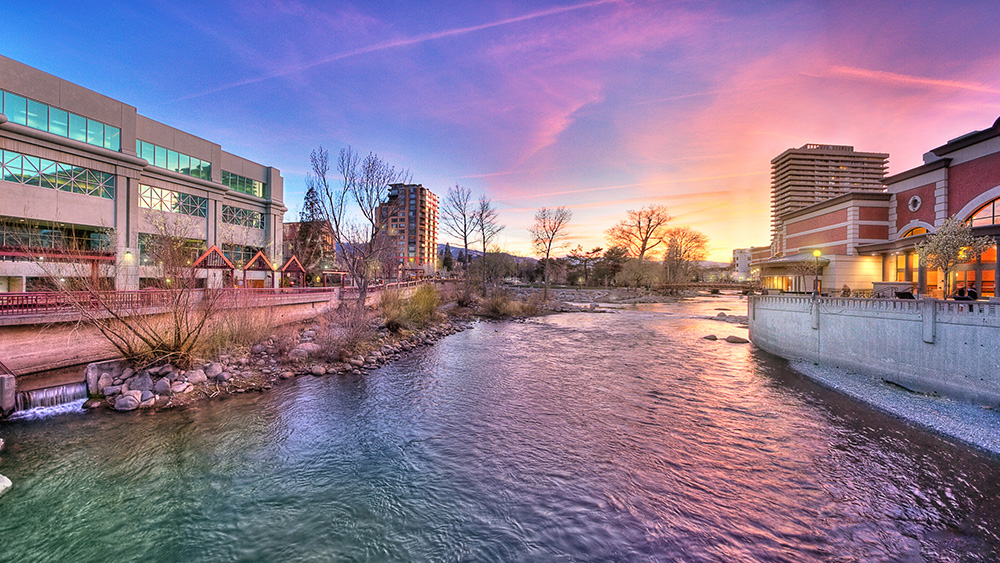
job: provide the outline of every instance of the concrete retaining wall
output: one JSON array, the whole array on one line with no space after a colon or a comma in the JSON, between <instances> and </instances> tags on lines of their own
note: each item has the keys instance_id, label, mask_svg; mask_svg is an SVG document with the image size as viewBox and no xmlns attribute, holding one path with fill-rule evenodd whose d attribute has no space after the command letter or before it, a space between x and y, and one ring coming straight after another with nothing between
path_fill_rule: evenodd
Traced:
<instances>
[{"instance_id":1,"label":"concrete retaining wall","mask_svg":"<svg viewBox=\"0 0 1000 563\"><path fill-rule=\"evenodd\" d=\"M930 299L918 300L826 298L813 299L807 296L751 296L749 303L749 338L762 349L785 358L806 360L876 374L911 389L943 395L985 404L1000 404L1000 303L958 302Z\"/></svg>"}]
</instances>

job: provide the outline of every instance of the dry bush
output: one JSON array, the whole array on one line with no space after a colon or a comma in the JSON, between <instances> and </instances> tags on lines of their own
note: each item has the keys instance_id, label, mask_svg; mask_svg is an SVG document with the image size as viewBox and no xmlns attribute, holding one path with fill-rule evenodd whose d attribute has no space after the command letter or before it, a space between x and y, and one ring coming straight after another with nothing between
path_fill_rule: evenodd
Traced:
<instances>
[{"instance_id":1,"label":"dry bush","mask_svg":"<svg viewBox=\"0 0 1000 563\"><path fill-rule=\"evenodd\" d=\"M222 352L238 352L245 353L254 345L267 339L274 328L270 308L255 307L237 300L229 307L222 309L209 321L199 345L199 354L205 357L213 357Z\"/></svg>"},{"instance_id":2,"label":"dry bush","mask_svg":"<svg viewBox=\"0 0 1000 563\"><path fill-rule=\"evenodd\" d=\"M534 295L528 301L523 301L512 298L509 293L502 291L495 291L487 300L483 302L480 312L481 315L492 318L499 318L522 317L535 315L539 314L541 301L540 296Z\"/></svg>"},{"instance_id":3,"label":"dry bush","mask_svg":"<svg viewBox=\"0 0 1000 563\"><path fill-rule=\"evenodd\" d=\"M393 332L398 332L407 326L406 315L406 303L401 291L397 289L387 289L381 293L379 297L378 308L383 318L384 324L386 328Z\"/></svg>"},{"instance_id":4,"label":"dry bush","mask_svg":"<svg viewBox=\"0 0 1000 563\"><path fill-rule=\"evenodd\" d=\"M375 333L373 325L375 317L373 313L366 309L359 309L353 306L344 306L327 315L325 325L317 333L315 342L323 348L324 352L329 360L342 360L366 351L370 345Z\"/></svg>"},{"instance_id":5,"label":"dry bush","mask_svg":"<svg viewBox=\"0 0 1000 563\"><path fill-rule=\"evenodd\" d=\"M276 355L281 358L287 358L288 353L298 345L299 341L297 331L291 327L287 327L269 336L273 342L273 350Z\"/></svg>"}]
</instances>

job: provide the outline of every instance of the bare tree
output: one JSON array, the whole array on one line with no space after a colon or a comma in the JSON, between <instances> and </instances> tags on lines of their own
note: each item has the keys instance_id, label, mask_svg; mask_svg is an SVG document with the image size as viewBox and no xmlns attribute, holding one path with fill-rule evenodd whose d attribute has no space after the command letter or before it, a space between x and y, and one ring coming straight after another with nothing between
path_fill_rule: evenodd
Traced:
<instances>
[{"instance_id":1,"label":"bare tree","mask_svg":"<svg viewBox=\"0 0 1000 563\"><path fill-rule=\"evenodd\" d=\"M544 280L543 301L548 301L550 258L553 248L557 242L565 239L568 235L567 230L568 224L572 217L572 213L567 207L547 208L543 207L535 213L535 222L529 230L532 238L533 247L536 253L544 257L544 265L543 276Z\"/></svg>"},{"instance_id":2,"label":"bare tree","mask_svg":"<svg viewBox=\"0 0 1000 563\"><path fill-rule=\"evenodd\" d=\"M990 237L974 237L970 226L963 222L956 216L952 216L944 221L934 233L928 235L924 242L917 245L916 249L921 265L937 269L943 272L945 282L944 295L948 296L951 292L949 274L957 265L965 261L974 260L991 247L994 243Z\"/></svg>"},{"instance_id":3,"label":"bare tree","mask_svg":"<svg viewBox=\"0 0 1000 563\"><path fill-rule=\"evenodd\" d=\"M646 253L663 244L667 230L667 225L672 219L664 205L650 205L637 210L628 210L625 218L616 225L606 231L606 236L611 246L622 246L628 249L631 255L642 261Z\"/></svg>"},{"instance_id":4,"label":"bare tree","mask_svg":"<svg viewBox=\"0 0 1000 563\"><path fill-rule=\"evenodd\" d=\"M468 277L469 249L469 244L475 234L476 228L473 215L475 211L471 202L471 191L456 184L453 188L449 188L445 201L441 209L441 225L448 234L462 241L464 246L464 272Z\"/></svg>"},{"instance_id":5,"label":"bare tree","mask_svg":"<svg viewBox=\"0 0 1000 563\"><path fill-rule=\"evenodd\" d=\"M582 245L578 245L567 257L575 266L583 267L583 285L589 285L590 281L590 266L600 258L603 248L597 247L589 251L584 251Z\"/></svg>"},{"instance_id":6,"label":"bare tree","mask_svg":"<svg viewBox=\"0 0 1000 563\"><path fill-rule=\"evenodd\" d=\"M484 195L479 198L478 205L474 211L472 217L475 230L478 233L479 239L482 243L483 253L483 266L482 270L483 274L483 297L487 296L488 271L487 262L489 256L487 251L489 245L498 234L503 230L504 226L498 223L498 210L487 196Z\"/></svg>"},{"instance_id":7,"label":"bare tree","mask_svg":"<svg viewBox=\"0 0 1000 563\"><path fill-rule=\"evenodd\" d=\"M310 154L311 170L306 179L307 188L316 190L320 197L322 212L332 231L338 259L352 277L358 288L358 308L364 307L369 284L384 266L385 257L395 250L386 230L388 219L396 210L387 206L390 184L409 182L410 174L407 170L398 170L370 152L364 159L350 147L340 150L337 167L341 182L337 187L329 182L329 159L327 151L321 147ZM356 206L360 219L347 217L348 206Z\"/></svg>"},{"instance_id":8,"label":"bare tree","mask_svg":"<svg viewBox=\"0 0 1000 563\"><path fill-rule=\"evenodd\" d=\"M666 250L664 258L665 278L666 283L676 282L691 272L692 263L706 258L707 252L708 237L702 233L686 226L669 229L666 233Z\"/></svg>"}]
</instances>

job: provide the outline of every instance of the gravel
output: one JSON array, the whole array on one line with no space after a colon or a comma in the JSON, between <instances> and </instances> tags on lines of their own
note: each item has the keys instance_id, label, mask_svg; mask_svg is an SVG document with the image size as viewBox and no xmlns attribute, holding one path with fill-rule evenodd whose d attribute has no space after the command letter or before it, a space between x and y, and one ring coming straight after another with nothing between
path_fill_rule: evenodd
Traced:
<instances>
[{"instance_id":1,"label":"gravel","mask_svg":"<svg viewBox=\"0 0 1000 563\"><path fill-rule=\"evenodd\" d=\"M915 393L885 382L881 377L796 360L790 363L791 367L822 385L845 394L870 405L877 409L908 421L922 427L1000 456L1000 413L994 410L948 398Z\"/></svg>"}]
</instances>

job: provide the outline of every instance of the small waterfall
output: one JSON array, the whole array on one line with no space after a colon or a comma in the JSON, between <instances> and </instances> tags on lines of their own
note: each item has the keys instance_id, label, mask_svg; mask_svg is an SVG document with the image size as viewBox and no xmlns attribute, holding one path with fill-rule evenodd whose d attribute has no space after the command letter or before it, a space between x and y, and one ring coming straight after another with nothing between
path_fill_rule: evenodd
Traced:
<instances>
[{"instance_id":1,"label":"small waterfall","mask_svg":"<svg viewBox=\"0 0 1000 563\"><path fill-rule=\"evenodd\" d=\"M87 398L87 382L78 382L69 384L17 393L15 400L15 413L35 409L45 409L79 401Z\"/></svg>"}]
</instances>

